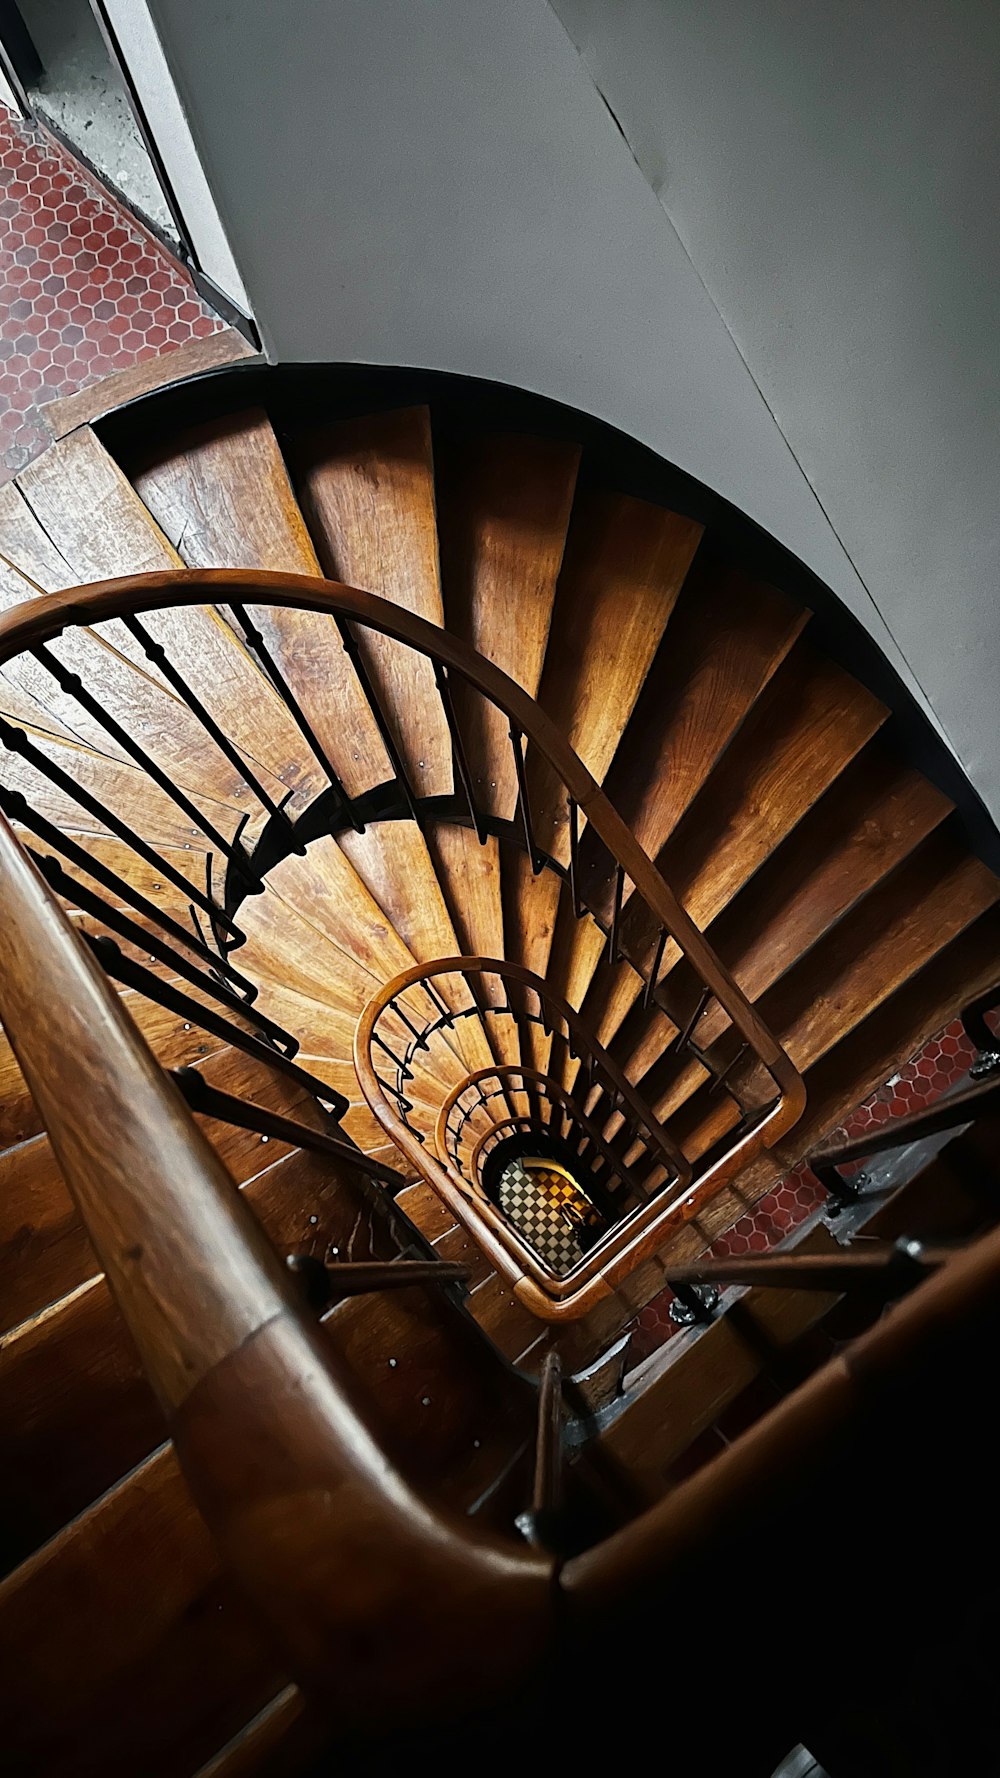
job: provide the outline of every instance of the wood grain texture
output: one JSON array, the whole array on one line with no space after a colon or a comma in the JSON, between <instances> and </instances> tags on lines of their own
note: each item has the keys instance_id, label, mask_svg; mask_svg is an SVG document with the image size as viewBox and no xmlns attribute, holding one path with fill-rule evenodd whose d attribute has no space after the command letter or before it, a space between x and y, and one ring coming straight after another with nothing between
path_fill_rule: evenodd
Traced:
<instances>
[{"instance_id":1,"label":"wood grain texture","mask_svg":"<svg viewBox=\"0 0 1000 1778\"><path fill-rule=\"evenodd\" d=\"M501 880L501 847L496 837L490 836L482 846L471 829L442 822L430 825L425 837L461 954L497 956L505 955L504 922ZM509 1018L483 1018L486 1039L495 1061L503 1065L513 1065L519 1058L518 1034ZM504 1005L501 985L484 977L471 987L481 1008Z\"/></svg>"},{"instance_id":2,"label":"wood grain texture","mask_svg":"<svg viewBox=\"0 0 1000 1778\"><path fill-rule=\"evenodd\" d=\"M789 1172L852 1111L883 1084L887 1076L920 1051L962 1005L1000 978L1000 914L992 906L881 1004L852 1033L833 1046L807 1074L808 1110L794 1133L780 1141L771 1154L761 1156L685 1229L664 1247L664 1256L694 1257Z\"/></svg>"},{"instance_id":3,"label":"wood grain texture","mask_svg":"<svg viewBox=\"0 0 1000 1778\"><path fill-rule=\"evenodd\" d=\"M820 658L801 640L764 689L734 748L724 755L656 862L699 926L709 923L884 722L886 709L843 670Z\"/></svg>"},{"instance_id":4,"label":"wood grain texture","mask_svg":"<svg viewBox=\"0 0 1000 1778\"><path fill-rule=\"evenodd\" d=\"M626 497L595 492L571 526L551 624L552 644L547 652L538 694L539 702L599 784L603 782L657 649L701 537L701 527L693 521ZM531 804L538 843L562 860L569 854L565 791L541 761L528 761Z\"/></svg>"},{"instance_id":5,"label":"wood grain texture","mask_svg":"<svg viewBox=\"0 0 1000 1778\"><path fill-rule=\"evenodd\" d=\"M144 1375L137 1353L104 1279L98 1275L0 1340L0 1450L2 1461L6 1566L22 1559L145 1456L166 1436L166 1423ZM281 1156L279 1144L259 1145L257 1150L269 1159L243 1186L243 1195L277 1252L324 1257L332 1246L344 1260L391 1260L398 1251L382 1199L353 1170L325 1157L298 1151Z\"/></svg>"},{"instance_id":6,"label":"wood grain texture","mask_svg":"<svg viewBox=\"0 0 1000 1778\"><path fill-rule=\"evenodd\" d=\"M424 407L353 419L297 438L290 447L297 480L324 574L375 593L440 625L443 618L435 508L434 471L429 414ZM411 785L418 795L447 794L452 789L451 745L430 662L389 639L370 632L359 635L362 655L398 743Z\"/></svg>"},{"instance_id":7,"label":"wood grain texture","mask_svg":"<svg viewBox=\"0 0 1000 1778\"><path fill-rule=\"evenodd\" d=\"M901 764L874 742L841 775L710 928L711 941L746 993L756 999L839 919L888 874L948 816L951 806L947 798L916 771ZM688 1013L700 992L690 968L679 963L669 982L670 1001ZM710 1008L698 1030L699 1042L711 1042L724 1025L717 1008Z\"/></svg>"},{"instance_id":8,"label":"wood grain texture","mask_svg":"<svg viewBox=\"0 0 1000 1778\"><path fill-rule=\"evenodd\" d=\"M194 339L165 353L98 381L70 395L47 403L44 410L45 421L56 439L139 397L186 378L196 376L257 355L253 346L233 328L225 328L205 338Z\"/></svg>"},{"instance_id":9,"label":"wood grain texture","mask_svg":"<svg viewBox=\"0 0 1000 1778\"><path fill-rule=\"evenodd\" d=\"M67 564L66 583L180 568L183 561L120 470L88 427L67 435L23 472L17 484L37 521ZM301 741L287 712L243 647L210 605L184 611L171 606L148 614L148 627L228 734L250 760L263 765L287 789L321 783L312 767L312 778L302 778ZM140 646L118 621L103 626L101 635L144 671L152 671Z\"/></svg>"},{"instance_id":10,"label":"wood grain texture","mask_svg":"<svg viewBox=\"0 0 1000 1778\"><path fill-rule=\"evenodd\" d=\"M55 1770L72 1778L91 1778L97 1769L111 1778L174 1778L204 1761L277 1691L283 1677L234 1587L222 1578L215 1549L183 1483L173 1453L165 1447L0 1585L0 1650L9 1682L4 1720L7 1755L27 1778L48 1778Z\"/></svg>"},{"instance_id":11,"label":"wood grain texture","mask_svg":"<svg viewBox=\"0 0 1000 1778\"><path fill-rule=\"evenodd\" d=\"M502 435L452 441L438 470L439 526L447 627L535 696L541 676L579 462L578 449L561 442ZM456 687L456 704L479 805L505 820L513 816L517 790L506 725L500 713L475 694Z\"/></svg>"},{"instance_id":12,"label":"wood grain texture","mask_svg":"<svg viewBox=\"0 0 1000 1778\"><path fill-rule=\"evenodd\" d=\"M688 577L670 621L669 632L651 669L604 783L608 795L650 856L655 858L806 623L810 614L772 587L754 581L735 568L701 554Z\"/></svg>"}]
</instances>

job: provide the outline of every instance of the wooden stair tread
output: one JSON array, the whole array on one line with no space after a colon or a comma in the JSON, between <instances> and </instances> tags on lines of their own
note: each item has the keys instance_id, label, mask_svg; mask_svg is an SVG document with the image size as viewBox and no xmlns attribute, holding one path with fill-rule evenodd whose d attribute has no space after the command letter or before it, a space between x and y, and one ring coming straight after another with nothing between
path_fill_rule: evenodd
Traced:
<instances>
[{"instance_id":1,"label":"wooden stair tread","mask_svg":"<svg viewBox=\"0 0 1000 1778\"><path fill-rule=\"evenodd\" d=\"M183 567L182 560L117 465L86 426L60 440L22 473L17 484L38 521L69 566L66 584ZM318 790L324 781L311 762L287 711L232 630L212 607L184 607L147 613L146 626L246 758L265 767L287 789ZM128 658L155 675L139 645L117 619L100 630Z\"/></svg>"},{"instance_id":2,"label":"wooden stair tread","mask_svg":"<svg viewBox=\"0 0 1000 1778\"><path fill-rule=\"evenodd\" d=\"M0 1440L4 1453L4 1501L8 1567L35 1548L145 1457L165 1437L165 1425L123 1321L101 1274L0 1340ZM397 1243L372 1194L347 1164L301 1150L274 1159L245 1183L242 1192L278 1252L323 1255L335 1245L342 1259L393 1259Z\"/></svg>"},{"instance_id":3,"label":"wooden stair tread","mask_svg":"<svg viewBox=\"0 0 1000 1778\"><path fill-rule=\"evenodd\" d=\"M558 441L493 435L462 439L451 445L439 470L439 524L447 628L535 696L540 682L579 462L579 449ZM473 691L456 687L456 705L473 782L482 808L507 820L513 816L518 792L504 717Z\"/></svg>"},{"instance_id":4,"label":"wooden stair tread","mask_svg":"<svg viewBox=\"0 0 1000 1778\"><path fill-rule=\"evenodd\" d=\"M865 747L710 928L710 941L749 998L754 1000L938 827L952 809L948 799L918 772L903 766L875 743ZM685 1007L690 1006L698 993L686 965L679 964L669 987L674 998L686 993ZM718 1024L707 1017L699 1025L699 1040L711 1041Z\"/></svg>"},{"instance_id":5,"label":"wooden stair tread","mask_svg":"<svg viewBox=\"0 0 1000 1778\"><path fill-rule=\"evenodd\" d=\"M297 436L289 447L296 478L324 573L330 578L378 595L440 625L443 616L438 558L430 420L426 408L415 408L354 419ZM397 742L409 781L418 796L450 793L452 785L450 740L430 661L391 639L360 629L358 633L361 654Z\"/></svg>"},{"instance_id":6,"label":"wooden stair tread","mask_svg":"<svg viewBox=\"0 0 1000 1778\"><path fill-rule=\"evenodd\" d=\"M554 607L549 642L538 694L540 704L599 783L604 780L654 657L700 540L703 528L692 520L636 500L598 491L573 515ZM562 788L553 783L546 767L530 761L531 804L538 844L559 857L568 856L567 815Z\"/></svg>"},{"instance_id":7,"label":"wooden stair tread","mask_svg":"<svg viewBox=\"0 0 1000 1778\"><path fill-rule=\"evenodd\" d=\"M198 721L165 683L121 624L69 629L47 646L66 669L78 673L87 689L179 784L219 801L236 802L242 793L240 776L210 740ZM13 482L0 490L0 549L13 566L0 560L0 610L22 605L37 597L37 587L53 592L73 583L73 575ZM44 728L61 723L75 739L112 758L127 761L127 753L31 655L17 656L3 668L4 678L37 706L32 725ZM280 796L284 787L262 767L259 774L269 790ZM135 657L129 659L107 640L110 633Z\"/></svg>"},{"instance_id":8,"label":"wooden stair tread","mask_svg":"<svg viewBox=\"0 0 1000 1778\"><path fill-rule=\"evenodd\" d=\"M699 926L708 924L884 722L886 708L838 666L821 658L801 640L769 681L740 734L739 745L723 757L658 858L657 865Z\"/></svg>"},{"instance_id":9,"label":"wooden stair tread","mask_svg":"<svg viewBox=\"0 0 1000 1778\"><path fill-rule=\"evenodd\" d=\"M649 673L604 784L607 794L646 852L655 858L805 625L810 614L772 587L750 580L739 570L705 558L700 553L678 598L663 645L663 670Z\"/></svg>"},{"instance_id":10,"label":"wooden stair tread","mask_svg":"<svg viewBox=\"0 0 1000 1778\"><path fill-rule=\"evenodd\" d=\"M5 1719L5 1748L19 1772L43 1777L56 1770L70 1778L89 1778L98 1769L109 1778L172 1778L195 1769L276 1693L284 1681L232 1583L222 1577L213 1544L185 1488L172 1449L165 1446L0 1584L0 1651L11 1685Z\"/></svg>"}]
</instances>

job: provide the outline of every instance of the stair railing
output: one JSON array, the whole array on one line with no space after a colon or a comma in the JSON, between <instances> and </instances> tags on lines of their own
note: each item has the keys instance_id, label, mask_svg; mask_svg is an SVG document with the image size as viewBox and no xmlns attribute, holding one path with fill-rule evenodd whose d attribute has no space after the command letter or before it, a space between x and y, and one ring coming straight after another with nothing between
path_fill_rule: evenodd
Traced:
<instances>
[{"instance_id":1,"label":"stair railing","mask_svg":"<svg viewBox=\"0 0 1000 1778\"><path fill-rule=\"evenodd\" d=\"M791 1128L805 1106L804 1084L787 1056L572 749L536 701L499 669L449 633L393 603L356 589L311 577L253 571L203 570L141 575L45 595L15 607L0 617L0 666L27 650L92 720L104 723L120 747L176 806L203 843L207 886L200 891L119 813L67 774L38 738L0 717L0 746L86 809L91 819L132 847L183 895L202 943L201 920L207 920L223 963L243 940L234 912L273 862L337 823L361 828L390 804L420 823L430 814L410 780L395 738L394 713L385 708L367 663L370 638L384 636L430 661L458 786L446 818L467 820L482 841L492 832L518 835L535 873L550 868L568 880L577 917L590 914L604 932L609 962L628 961L642 979L644 1001L671 1014L665 974L670 961L684 955L702 988L698 1017L708 1012L734 1028L741 1045L739 1097L730 1061L718 1078L739 1108L730 1146L731 1173ZM117 618L213 745L243 780L248 810L232 835L212 824L153 756L149 745L120 724L100 696L53 646L66 634ZM170 628L157 622L163 610L206 605L229 623L236 646L260 671L262 691L280 700L328 787L293 821L286 806L268 794L169 646ZM360 801L350 798L282 668L280 638L272 618L287 609L330 617L330 649L348 653L391 773L387 786ZM471 775L458 707L471 696L483 698L501 714L513 756L518 798L515 827L484 807ZM532 786L539 779L556 788L566 815L554 825L551 852L539 846ZM675 1048L680 1065L692 1056L714 1074L713 1055L696 1047L697 1021L677 1015ZM49 823L46 837L64 857L70 856L62 836ZM39 833L40 812L28 806L18 819ZM584 841L589 861L585 886L580 861ZM221 867L226 881L221 899L215 867Z\"/></svg>"},{"instance_id":2,"label":"stair railing","mask_svg":"<svg viewBox=\"0 0 1000 1778\"><path fill-rule=\"evenodd\" d=\"M531 970L502 959L461 956L413 966L384 985L363 1010L355 1035L355 1067L366 1102L393 1141L437 1190L447 1181L447 1200L469 1232L483 1246L485 1233L493 1235L487 1251L500 1250L498 1268L532 1311L550 1320L580 1316L613 1287L613 1283L662 1241L668 1228L694 1214L699 1195L691 1193L691 1167L629 1080L576 1011ZM582 1110L592 1093L625 1119L627 1146L638 1147L666 1178L655 1193L640 1201L563 1277L551 1271L506 1218L457 1169L450 1169L446 1126L454 1108L454 1096L446 1098L437 1117L437 1157L430 1154L416 1120L416 1106L409 1094L419 1056L471 1016L490 1021L507 1017L524 1029L534 1024L554 1041L561 1041L581 1064L575 1089ZM501 1003L490 1004L489 984L501 987ZM455 984L465 991L466 1006L458 1006ZM401 1023L409 1034L405 1047L398 1046ZM395 1071L395 1080L388 1079L386 1057ZM448 984L453 992L444 995L438 984Z\"/></svg>"},{"instance_id":3,"label":"stair railing","mask_svg":"<svg viewBox=\"0 0 1000 1778\"><path fill-rule=\"evenodd\" d=\"M627 1170L595 1122L583 1110L570 1089L540 1070L522 1065L512 1064L481 1068L455 1087L443 1104L434 1135L438 1157L464 1183L470 1184L477 1194L483 1195L482 1170L488 1155L500 1139L503 1126L516 1122L519 1127L555 1136L574 1152L584 1167L600 1172L602 1179L617 1181L621 1190L640 1199L649 1195L648 1174L640 1179L635 1170ZM523 1101L527 1107L521 1114L501 1108ZM650 1168L662 1172L658 1158Z\"/></svg>"},{"instance_id":4,"label":"stair railing","mask_svg":"<svg viewBox=\"0 0 1000 1778\"><path fill-rule=\"evenodd\" d=\"M699 1472L619 1531L563 1562L544 1549L546 1521L559 1511L562 1482L561 1396L557 1361L547 1362L540 1396L532 1511L522 1516L523 1543L485 1533L436 1510L410 1487L374 1439L291 1277L108 981L5 821L0 818L0 1018L46 1128L65 1180L161 1404L184 1476L223 1558L271 1631L288 1670L347 1743L439 1722L443 1702L470 1715L498 1708L508 1729L525 1699L539 1700L538 1675L559 1672L566 1682L544 1687L561 1735L567 1686L643 1623L660 1623L665 1597L682 1596L697 1652L685 1684L698 1682L722 1591L736 1574L755 1599L756 1630L768 1646L787 1632L788 1600L800 1585L803 1541L815 1532L816 1500L861 1498L874 1478L914 1548L935 1509L956 1525L981 1474L973 1521L980 1549L993 1475L974 1436L1000 1341L1000 1231L953 1256L932 1255L933 1276ZM900 1564L882 1598L884 1627L898 1653L901 1637L926 1639L927 1562ZM642 1683L662 1681L662 1645L650 1637ZM795 1674L805 1688L817 1670L811 1645ZM870 1556L863 1550L858 1582L870 1580Z\"/></svg>"}]
</instances>

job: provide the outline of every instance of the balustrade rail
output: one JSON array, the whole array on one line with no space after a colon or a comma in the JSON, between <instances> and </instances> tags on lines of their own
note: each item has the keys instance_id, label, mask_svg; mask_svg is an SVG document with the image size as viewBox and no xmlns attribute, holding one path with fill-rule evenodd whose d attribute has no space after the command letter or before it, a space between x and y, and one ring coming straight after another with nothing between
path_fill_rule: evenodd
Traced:
<instances>
[{"instance_id":1,"label":"balustrade rail","mask_svg":"<svg viewBox=\"0 0 1000 1778\"><path fill-rule=\"evenodd\" d=\"M604 932L607 958L628 960L643 980L643 998L673 1018L678 1064L694 1055L736 1101L740 1115L715 1181L747 1163L788 1129L804 1108L804 1089L797 1071L587 771L537 703L499 669L441 629L385 599L318 578L251 571L207 570L149 574L41 596L0 616L0 668L27 654L109 739L188 825L192 850L203 860L205 888L190 880L141 828L141 818L68 773L41 738L0 717L0 781L24 776L3 771L4 753L83 809L92 825L120 840L181 896L191 918L191 931L105 868L13 781L4 792L4 811L62 859L120 897L120 903L157 927L164 943L192 954L243 995L252 988L228 960L244 940L237 916L244 897L260 888L268 868L292 850L301 854L316 835L389 815L464 821L484 840L494 833L524 847L534 872L551 869L568 881L577 918L592 917ZM227 627L233 649L256 668L267 695L276 698L299 737L319 791L290 808L290 793L278 799L267 789L215 706L219 690L199 675L196 657L181 659L174 616L192 607ZM192 752L221 761L239 778L244 811L231 832L158 757L154 736L136 731L113 709L94 672L94 629L103 641L108 624L168 687L191 726ZM387 777L360 796L349 795L291 681L298 631L286 629L290 612L305 631L307 646L347 655L385 759ZM399 742L400 713L388 708L370 663L380 637L409 652L435 689L439 707L422 718L448 734L456 788L452 796L420 798ZM506 734L518 795L512 819L470 769L467 726L478 704L489 714L488 732ZM702 990L697 1008L672 1011L663 975L668 954L686 957ZM697 1026L708 1013L719 1030L735 1029L738 1055L716 1062L713 1047L697 1048ZM547 851L538 833L542 801L550 811ZM504 775L497 759L490 779Z\"/></svg>"},{"instance_id":2,"label":"balustrade rail","mask_svg":"<svg viewBox=\"0 0 1000 1778\"><path fill-rule=\"evenodd\" d=\"M731 1579L736 1553L759 1601L768 1638L781 1636L818 1498L851 1498L875 1474L887 1498L912 1503L907 1535L916 1539L932 1505L957 1523L967 1502L968 1475L983 1472L980 1447L960 1440L977 1421L1000 1332L1000 1235L995 1231L964 1252L910 1255L935 1276L707 1466L620 1530L563 1561L554 1556L562 1498L562 1400L558 1359L547 1358L539 1394L534 1484L519 1543L441 1512L407 1483L356 1408L356 1380L340 1378L334 1347L313 1327L303 1296L101 970L5 820L0 819L0 1018L37 1106L56 1158L161 1405L184 1476L222 1557L272 1632L287 1670L354 1746L371 1736L373 1722L406 1731L435 1722L457 1685L469 1714L503 1706L506 1723L554 1662L568 1684L639 1621L658 1621L664 1598L697 1580L714 1601ZM415 1282L415 1270L345 1267L343 1293ZM926 1563L893 1630L894 1644L914 1620L923 1645ZM810 1261L774 1282L839 1283L810 1273ZM782 1537L755 1535L777 1500ZM936 1449L943 1454L922 1496L913 1493Z\"/></svg>"}]
</instances>

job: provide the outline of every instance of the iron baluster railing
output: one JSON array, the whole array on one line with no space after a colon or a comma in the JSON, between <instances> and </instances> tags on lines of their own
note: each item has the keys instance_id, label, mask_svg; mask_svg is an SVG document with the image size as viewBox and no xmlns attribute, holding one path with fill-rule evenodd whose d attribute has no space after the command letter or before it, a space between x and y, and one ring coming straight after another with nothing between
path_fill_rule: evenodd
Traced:
<instances>
[{"instance_id":1,"label":"iron baluster railing","mask_svg":"<svg viewBox=\"0 0 1000 1778\"><path fill-rule=\"evenodd\" d=\"M230 765L236 770L268 815L282 824L293 848L300 855L304 854L305 848L295 835L294 826L283 805L269 794L240 752L170 659L164 646L153 637L137 617L127 615L122 620L125 627L139 643L146 655L203 728Z\"/></svg>"},{"instance_id":2,"label":"iron baluster railing","mask_svg":"<svg viewBox=\"0 0 1000 1778\"><path fill-rule=\"evenodd\" d=\"M403 1187L405 1180L402 1174L372 1159L342 1134L334 1136L215 1087L194 1067L187 1066L171 1070L172 1076L182 1092L190 1108L198 1113L300 1149L325 1154L357 1167L395 1193Z\"/></svg>"},{"instance_id":3,"label":"iron baluster railing","mask_svg":"<svg viewBox=\"0 0 1000 1778\"><path fill-rule=\"evenodd\" d=\"M575 800L572 796L567 799L570 844L568 873L572 907L575 919L580 920L586 911L581 898L579 886L579 810Z\"/></svg>"},{"instance_id":4,"label":"iron baluster railing","mask_svg":"<svg viewBox=\"0 0 1000 1778\"><path fill-rule=\"evenodd\" d=\"M0 787L0 807L9 819L28 829L47 846L56 847L67 860L88 874L109 893L118 897L165 932L175 943L186 947L205 961L211 969L228 979L249 1004L260 993L257 985L235 968L225 955L217 955L206 942L198 929L196 911L190 908L197 929L194 935L130 884L102 860L33 809L23 794Z\"/></svg>"},{"instance_id":5,"label":"iron baluster railing","mask_svg":"<svg viewBox=\"0 0 1000 1778\"><path fill-rule=\"evenodd\" d=\"M512 722L509 726L509 736L514 758L518 795L518 803L521 819L525 848L530 862L533 875L538 875L543 867L543 860L536 844L531 816L523 746L524 738L522 732Z\"/></svg>"},{"instance_id":6,"label":"iron baluster railing","mask_svg":"<svg viewBox=\"0 0 1000 1778\"><path fill-rule=\"evenodd\" d=\"M173 1013L192 1026L197 1026L234 1048L242 1051L303 1087L328 1107L334 1117L342 1117L349 1108L349 1102L344 1096L293 1061L289 1055L174 987L125 955L110 937L81 934L107 974ZM295 1050L298 1046L295 1039L286 1034L287 1043Z\"/></svg>"},{"instance_id":7,"label":"iron baluster railing","mask_svg":"<svg viewBox=\"0 0 1000 1778\"><path fill-rule=\"evenodd\" d=\"M434 661L434 674L452 744L454 759L468 807L469 815L480 844L485 845L489 836L489 829L477 803L472 777L451 690L450 678L446 668L440 662Z\"/></svg>"},{"instance_id":8,"label":"iron baluster railing","mask_svg":"<svg viewBox=\"0 0 1000 1778\"><path fill-rule=\"evenodd\" d=\"M218 920L237 943L242 943L245 936L232 918L163 857L125 822L35 746L24 733L0 717L0 741L9 751L17 753L107 830L125 843L157 873L169 881L200 908L209 918Z\"/></svg>"},{"instance_id":9,"label":"iron baluster railing","mask_svg":"<svg viewBox=\"0 0 1000 1778\"><path fill-rule=\"evenodd\" d=\"M418 827L422 825L423 813L413 790L392 725L384 711L375 689L357 638L349 621L337 618L337 626L345 649L377 727L395 778L411 817Z\"/></svg>"},{"instance_id":10,"label":"iron baluster railing","mask_svg":"<svg viewBox=\"0 0 1000 1778\"><path fill-rule=\"evenodd\" d=\"M612 916L608 940L607 958L613 967L620 961L620 931L625 875L624 866L618 865L615 875L615 885Z\"/></svg>"},{"instance_id":11,"label":"iron baluster railing","mask_svg":"<svg viewBox=\"0 0 1000 1778\"><path fill-rule=\"evenodd\" d=\"M39 645L32 652L35 658L57 682L108 734L193 826L193 835L199 831L229 862L241 877L246 888L253 882L249 858L236 841L230 841L158 764L141 744L110 714L84 685L79 675L65 667L46 645Z\"/></svg>"},{"instance_id":12,"label":"iron baluster railing","mask_svg":"<svg viewBox=\"0 0 1000 1778\"><path fill-rule=\"evenodd\" d=\"M666 928L661 928L659 935L649 976L644 989L642 1003L644 1011L649 1009L655 995L667 938Z\"/></svg>"},{"instance_id":13,"label":"iron baluster railing","mask_svg":"<svg viewBox=\"0 0 1000 1778\"><path fill-rule=\"evenodd\" d=\"M287 1046L295 1042L282 1027L259 1011L233 991L202 971L182 953L174 951L154 934L148 932L122 911L109 905L95 892L69 875L59 860L29 847L28 851L52 889L122 938L144 950L148 955L173 970L191 985L211 996L259 1030L264 1038L290 1053Z\"/></svg>"},{"instance_id":14,"label":"iron baluster railing","mask_svg":"<svg viewBox=\"0 0 1000 1778\"><path fill-rule=\"evenodd\" d=\"M256 658L260 668L289 712L327 778L336 804L357 832L364 833L364 825L358 817L353 805L302 707L289 686L260 629L251 619L243 603L230 601L229 609L242 627L244 643Z\"/></svg>"}]
</instances>

